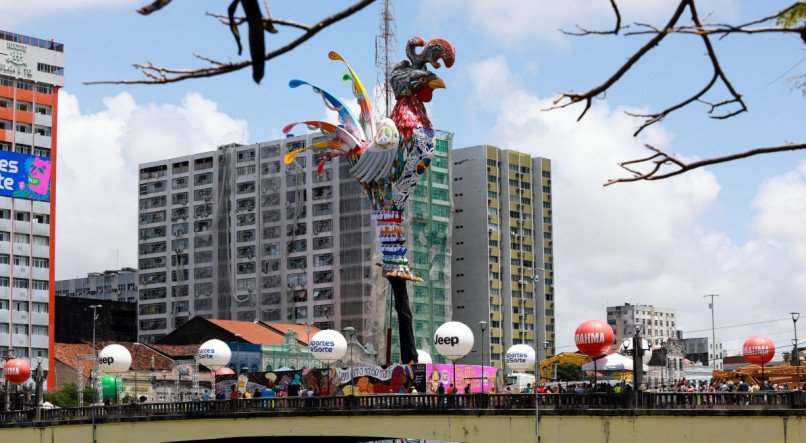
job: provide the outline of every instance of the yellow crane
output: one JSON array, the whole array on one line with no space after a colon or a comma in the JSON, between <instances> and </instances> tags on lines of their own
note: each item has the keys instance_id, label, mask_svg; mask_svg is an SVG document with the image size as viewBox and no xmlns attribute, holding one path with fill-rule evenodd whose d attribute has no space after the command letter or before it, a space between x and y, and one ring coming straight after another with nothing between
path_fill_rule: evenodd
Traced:
<instances>
[{"instance_id":1,"label":"yellow crane","mask_svg":"<svg viewBox=\"0 0 806 443\"><path fill-rule=\"evenodd\" d=\"M540 378L541 382L545 382L552 381L553 377L553 370L555 365L565 363L572 363L580 366L592 361L592 358L584 354L577 352L565 352L540 361L539 366Z\"/></svg>"}]
</instances>

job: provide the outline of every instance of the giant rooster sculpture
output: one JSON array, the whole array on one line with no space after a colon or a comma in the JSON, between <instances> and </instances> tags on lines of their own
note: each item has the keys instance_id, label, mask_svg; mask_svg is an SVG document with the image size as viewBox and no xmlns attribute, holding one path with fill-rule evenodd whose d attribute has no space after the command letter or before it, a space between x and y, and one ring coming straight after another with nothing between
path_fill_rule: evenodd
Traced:
<instances>
[{"instance_id":1,"label":"giant rooster sculpture","mask_svg":"<svg viewBox=\"0 0 806 443\"><path fill-rule=\"evenodd\" d=\"M303 124L312 130L319 130L324 134L325 140L305 148L287 153L284 158L286 164L292 163L297 155L305 149L324 149L329 153L318 167L318 174L322 171L326 162L339 156L346 156L352 167L350 171L363 187L371 201L378 231L384 276L389 280L395 300L395 309L398 315L401 361L405 363L417 362L411 314L406 286L406 280L420 282L407 265L404 231L404 210L407 199L430 164L434 149L435 133L423 104L431 100L434 89L445 87L445 83L425 67L430 63L435 68L441 67L440 60L449 68L454 63L454 49L446 39L435 39L425 42L420 36L408 40L406 50L407 60L398 63L390 73L390 85L396 100L390 118L382 118L376 121L364 86L349 64L336 52L331 52L328 58L344 62L348 72L342 79L351 81L353 93L359 105L360 113L357 119L347 106L331 94L320 88L300 80L291 80L288 85L293 88L308 85L321 96L327 108L337 113L339 124L317 121L306 121L289 124L282 131L287 134L296 125Z\"/></svg>"}]
</instances>

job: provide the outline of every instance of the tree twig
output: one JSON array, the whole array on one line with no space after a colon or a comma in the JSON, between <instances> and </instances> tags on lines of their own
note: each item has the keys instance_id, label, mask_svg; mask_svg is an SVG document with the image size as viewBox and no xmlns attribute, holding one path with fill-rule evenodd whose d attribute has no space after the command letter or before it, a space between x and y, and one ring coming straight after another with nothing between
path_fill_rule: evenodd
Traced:
<instances>
[{"instance_id":1,"label":"tree twig","mask_svg":"<svg viewBox=\"0 0 806 443\"><path fill-rule=\"evenodd\" d=\"M277 31L274 25L279 25L297 28L308 32L312 27L309 25L296 21L271 18L269 17L264 19L264 27L268 33L272 31L269 29L274 29ZM227 16L209 12L205 12L205 15L218 19L223 25L229 26L229 20ZM245 22L247 18L240 16L235 16L234 19L237 25L239 25Z\"/></svg>"},{"instance_id":2,"label":"tree twig","mask_svg":"<svg viewBox=\"0 0 806 443\"><path fill-rule=\"evenodd\" d=\"M664 29L659 31L652 39L643 46L634 54L609 78L603 83L584 93L577 93L569 92L563 93L553 102L554 106L546 109L547 110L562 108L581 102L585 102L585 107L577 119L578 121L582 119L592 105L592 100L615 84L625 74L646 54L660 43L667 34L666 30L674 27L688 4L688 0L682 0L678 5L673 15ZM567 103L560 103L567 99Z\"/></svg>"},{"instance_id":3,"label":"tree twig","mask_svg":"<svg viewBox=\"0 0 806 443\"><path fill-rule=\"evenodd\" d=\"M132 80L105 80L83 82L86 84L164 84L177 82L193 78L213 77L242 69L251 65L251 60L218 64L213 63L209 66L198 68L183 69L171 68L155 65L149 62L145 64L133 64L148 78ZM354 14L375 1L373 0L361 0L311 26L300 36L285 45L265 54L265 61L273 59L294 49L314 36L327 27ZM280 23L278 19L271 19L272 23Z\"/></svg>"},{"instance_id":4,"label":"tree twig","mask_svg":"<svg viewBox=\"0 0 806 443\"><path fill-rule=\"evenodd\" d=\"M696 101L700 101L710 106L708 113L710 118L719 119L726 119L734 116L740 113L747 111L747 107L739 93L735 89L724 72L720 64L708 34L699 34L705 46L713 68L713 74L711 80L698 92L689 98L659 112L650 114L636 114L627 112L628 115L646 118L645 122L637 129L633 135L636 136L647 127L660 121L671 113ZM709 103L702 99L702 96L708 92L716 83L717 80L721 80L730 93L732 98L716 103ZM701 24L695 4L692 0L688 6L691 14L691 18L696 28L701 28ZM718 114L714 114L716 110L731 104L739 104L739 109Z\"/></svg>"},{"instance_id":5,"label":"tree twig","mask_svg":"<svg viewBox=\"0 0 806 443\"><path fill-rule=\"evenodd\" d=\"M806 149L806 142L801 142L769 147L757 148L723 156L710 158L692 162L684 162L662 150L648 144L643 145L655 154L648 157L619 163L620 166L634 176L608 180L603 186L619 183L632 182L644 180L649 181L659 180L675 176L691 170L710 165L719 164L763 154L802 150ZM646 165L650 167L648 171L642 172L635 169L633 165ZM669 171L660 171L665 166L671 166L675 168Z\"/></svg>"},{"instance_id":6,"label":"tree twig","mask_svg":"<svg viewBox=\"0 0 806 443\"><path fill-rule=\"evenodd\" d=\"M610 34L617 35L620 29L627 28L626 26L622 28L621 23L621 16L616 0L610 0L611 7L613 10L616 19L614 29L609 31L599 31L591 30L575 25L579 32L567 31L562 29L558 30L564 34L577 36L594 35L606 35Z\"/></svg>"}]
</instances>

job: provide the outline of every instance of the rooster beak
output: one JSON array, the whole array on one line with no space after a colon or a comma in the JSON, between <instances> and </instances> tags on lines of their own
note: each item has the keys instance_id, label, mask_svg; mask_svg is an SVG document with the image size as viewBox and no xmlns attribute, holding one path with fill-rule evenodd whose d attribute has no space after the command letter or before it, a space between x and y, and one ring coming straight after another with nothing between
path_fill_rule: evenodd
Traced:
<instances>
[{"instance_id":1,"label":"rooster beak","mask_svg":"<svg viewBox=\"0 0 806 443\"><path fill-rule=\"evenodd\" d=\"M442 88L446 88L446 86L443 80L437 77L433 79L428 82L428 86L432 89Z\"/></svg>"}]
</instances>

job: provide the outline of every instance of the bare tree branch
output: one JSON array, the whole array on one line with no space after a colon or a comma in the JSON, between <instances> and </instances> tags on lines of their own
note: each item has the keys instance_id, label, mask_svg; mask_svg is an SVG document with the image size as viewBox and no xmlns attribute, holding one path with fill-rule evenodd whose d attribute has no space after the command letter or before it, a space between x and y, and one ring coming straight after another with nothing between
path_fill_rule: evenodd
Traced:
<instances>
[{"instance_id":1,"label":"bare tree branch","mask_svg":"<svg viewBox=\"0 0 806 443\"><path fill-rule=\"evenodd\" d=\"M267 32L273 32L269 29L274 29L278 32L274 26L274 25L278 25L292 27L307 31L311 30L312 26L296 21L279 19L269 18L264 18L264 27ZM216 18L224 25L229 26L229 20L227 16L220 14L205 12L205 15ZM233 18L238 26L247 20L245 17L237 16Z\"/></svg>"},{"instance_id":2,"label":"bare tree branch","mask_svg":"<svg viewBox=\"0 0 806 443\"><path fill-rule=\"evenodd\" d=\"M647 127L660 121L671 113L696 101L700 101L709 105L711 109L707 112L711 118L718 119L724 119L732 117L740 113L747 111L746 105L725 74L719 62L711 42L708 34L699 34L705 46L714 71L711 79L706 86L693 96L660 112L651 114L640 114L626 113L629 115L646 118L645 122L635 131L634 136L636 136ZM713 87L717 80L721 80L730 93L732 98L713 104L703 101L701 97ZM702 25L698 16L697 10L692 0L688 5L691 15L692 21L696 28L700 28ZM739 104L739 109L718 114L713 113L718 109L731 104Z\"/></svg>"},{"instance_id":3,"label":"bare tree branch","mask_svg":"<svg viewBox=\"0 0 806 443\"><path fill-rule=\"evenodd\" d=\"M579 102L585 102L585 107L579 116L577 120L581 120L592 105L592 100L616 83L625 74L646 54L661 42L667 34L664 30L674 27L688 4L688 0L683 0L679 4L665 28L661 31L634 54L609 78L603 83L584 93L576 93L570 92L562 93L561 96L554 100L554 105L546 110L548 110L566 107ZM560 104L565 98L569 102Z\"/></svg>"},{"instance_id":4,"label":"bare tree branch","mask_svg":"<svg viewBox=\"0 0 806 443\"><path fill-rule=\"evenodd\" d=\"M146 78L134 80L105 80L84 82L84 84L163 84L172 83L193 78L211 77L236 71L252 65L251 59L237 62L217 63L209 61L211 66L183 69L162 67L149 62L143 64L134 64L135 68L139 69ZM373 2L375 0L361 0L305 29L303 34L287 44L265 54L264 60L269 61L294 49L314 36L327 27L361 10ZM289 21L283 21L271 18L262 20L265 29L267 19L275 24L283 24L290 27Z\"/></svg>"},{"instance_id":5,"label":"bare tree branch","mask_svg":"<svg viewBox=\"0 0 806 443\"><path fill-rule=\"evenodd\" d=\"M148 15L156 11L161 9L169 4L172 0L156 0L151 4L143 7L137 10L137 12L143 15Z\"/></svg>"},{"instance_id":6,"label":"bare tree branch","mask_svg":"<svg viewBox=\"0 0 806 443\"><path fill-rule=\"evenodd\" d=\"M616 0L610 0L612 10L613 9L616 20L614 29L610 31L601 31L589 30L585 28L581 27L577 25L576 27L580 32L575 32L567 31L562 29L558 30L564 34L577 36L592 35L606 35L610 34L617 35L620 29L623 29L628 27L622 28L621 23L621 16Z\"/></svg>"},{"instance_id":7,"label":"bare tree branch","mask_svg":"<svg viewBox=\"0 0 806 443\"><path fill-rule=\"evenodd\" d=\"M629 177L608 180L603 186L608 186L615 183L635 182L643 180L650 181L659 180L675 176L691 170L711 165L733 161L758 155L800 150L806 150L806 142L802 142L776 146L753 149L724 156L710 158L689 163L684 162L665 152L649 144L645 144L646 148L655 153L649 157L618 163L621 167L634 175ZM632 165L649 165L650 169L645 172L637 171ZM671 166L675 168L668 171L661 171L662 166Z\"/></svg>"}]
</instances>

